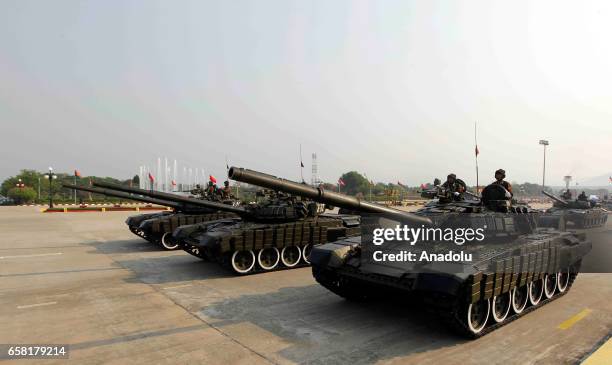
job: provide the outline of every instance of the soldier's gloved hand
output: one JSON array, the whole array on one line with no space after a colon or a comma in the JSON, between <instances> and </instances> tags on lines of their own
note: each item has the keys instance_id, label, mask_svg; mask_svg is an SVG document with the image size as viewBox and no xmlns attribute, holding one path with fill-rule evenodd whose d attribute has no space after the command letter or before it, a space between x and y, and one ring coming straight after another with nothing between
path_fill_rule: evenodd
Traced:
<instances>
[{"instance_id":1,"label":"soldier's gloved hand","mask_svg":"<svg viewBox=\"0 0 612 365\"><path fill-rule=\"evenodd\" d=\"M454 192L453 194L454 196L458 196L461 194L458 192Z\"/></svg>"}]
</instances>

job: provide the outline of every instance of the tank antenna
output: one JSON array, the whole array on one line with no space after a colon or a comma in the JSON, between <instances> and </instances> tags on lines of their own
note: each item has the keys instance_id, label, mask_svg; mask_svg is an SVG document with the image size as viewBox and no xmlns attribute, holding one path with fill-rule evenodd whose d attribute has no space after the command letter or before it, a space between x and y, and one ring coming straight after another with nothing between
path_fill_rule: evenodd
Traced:
<instances>
[{"instance_id":1,"label":"tank antenna","mask_svg":"<svg viewBox=\"0 0 612 365\"><path fill-rule=\"evenodd\" d=\"M477 125L475 121L474 125L474 129L475 149L475 156L476 176L476 193L479 194L479 182L478 163L478 159L479 151L477 143L477 135L476 130L477 132Z\"/></svg>"}]
</instances>

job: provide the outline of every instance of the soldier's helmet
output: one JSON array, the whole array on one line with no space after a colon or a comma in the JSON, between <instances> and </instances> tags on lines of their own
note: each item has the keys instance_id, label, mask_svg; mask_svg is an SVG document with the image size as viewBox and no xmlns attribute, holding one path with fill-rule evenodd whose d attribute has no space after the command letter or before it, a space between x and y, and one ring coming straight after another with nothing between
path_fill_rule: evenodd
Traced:
<instances>
[{"instance_id":1,"label":"soldier's helmet","mask_svg":"<svg viewBox=\"0 0 612 365\"><path fill-rule=\"evenodd\" d=\"M495 171L495 175L500 174L502 177L502 179L506 177L506 173L505 170L501 169L499 169Z\"/></svg>"}]
</instances>

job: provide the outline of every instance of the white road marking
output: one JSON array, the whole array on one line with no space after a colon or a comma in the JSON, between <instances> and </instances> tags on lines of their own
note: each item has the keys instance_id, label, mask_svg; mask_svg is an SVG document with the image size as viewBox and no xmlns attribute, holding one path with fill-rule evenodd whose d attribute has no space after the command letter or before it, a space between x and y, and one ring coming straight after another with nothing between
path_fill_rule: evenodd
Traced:
<instances>
[{"instance_id":1,"label":"white road marking","mask_svg":"<svg viewBox=\"0 0 612 365\"><path fill-rule=\"evenodd\" d=\"M183 285L182 285L166 287L163 288L164 290L169 289L174 289L178 288L189 287L193 285L191 284L185 284Z\"/></svg>"},{"instance_id":2,"label":"white road marking","mask_svg":"<svg viewBox=\"0 0 612 365\"><path fill-rule=\"evenodd\" d=\"M57 253L38 254L24 255L4 256L0 256L0 259L22 258L36 257L53 256L61 255L64 253L59 252Z\"/></svg>"},{"instance_id":3,"label":"white road marking","mask_svg":"<svg viewBox=\"0 0 612 365\"><path fill-rule=\"evenodd\" d=\"M57 304L57 302L45 302L47 303L43 303L33 304L29 305L17 306L18 309L24 309L36 307L52 305Z\"/></svg>"}]
</instances>

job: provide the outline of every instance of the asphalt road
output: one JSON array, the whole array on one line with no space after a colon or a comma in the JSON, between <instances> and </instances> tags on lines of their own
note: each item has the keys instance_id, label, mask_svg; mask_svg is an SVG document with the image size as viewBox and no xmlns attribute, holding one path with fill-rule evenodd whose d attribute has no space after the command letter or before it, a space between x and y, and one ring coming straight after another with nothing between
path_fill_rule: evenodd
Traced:
<instances>
[{"instance_id":1,"label":"asphalt road","mask_svg":"<svg viewBox=\"0 0 612 365\"><path fill-rule=\"evenodd\" d=\"M568 294L480 339L468 341L454 335L434 317L417 307L401 302L356 304L345 301L316 284L307 268L237 278L213 264L203 262L182 252L165 252L131 234L122 221L133 212L43 214L33 207L0 207L0 343L70 343L70 362L81 364L114 363L118 364L183 363L223 364L294 363L323 364L572 364L580 361L602 344L612 331L612 274L581 274ZM609 253L611 220L601 234L603 240L598 252ZM67 360L22 360L26 363L62 363Z\"/></svg>"}]
</instances>

